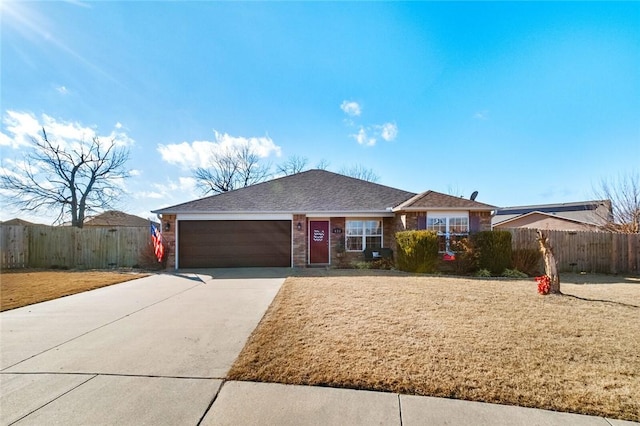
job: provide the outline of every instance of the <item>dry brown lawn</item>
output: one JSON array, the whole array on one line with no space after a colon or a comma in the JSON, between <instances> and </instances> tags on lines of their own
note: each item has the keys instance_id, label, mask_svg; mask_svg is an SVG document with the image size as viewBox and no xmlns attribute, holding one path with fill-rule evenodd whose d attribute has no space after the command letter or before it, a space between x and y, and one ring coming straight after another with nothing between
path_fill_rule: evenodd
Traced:
<instances>
[{"instance_id":1,"label":"dry brown lawn","mask_svg":"<svg viewBox=\"0 0 640 426\"><path fill-rule=\"evenodd\" d=\"M0 311L12 309L86 291L131 280L146 276L149 274L131 273L126 273L114 271L3 271L0 275Z\"/></svg>"},{"instance_id":2,"label":"dry brown lawn","mask_svg":"<svg viewBox=\"0 0 640 426\"><path fill-rule=\"evenodd\" d=\"M511 281L389 275L385 276L299 277L288 279L230 371L229 379L332 386L454 398L548 409L640 421L640 279L595 285L563 284L562 291L573 296L538 296L535 281Z\"/></svg>"}]
</instances>

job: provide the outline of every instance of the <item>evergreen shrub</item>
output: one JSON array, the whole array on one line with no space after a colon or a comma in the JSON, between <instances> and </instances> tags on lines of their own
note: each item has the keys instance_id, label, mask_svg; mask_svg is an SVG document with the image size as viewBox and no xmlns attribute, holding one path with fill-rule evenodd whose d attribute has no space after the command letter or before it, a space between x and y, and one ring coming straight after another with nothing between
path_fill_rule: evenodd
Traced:
<instances>
[{"instance_id":1,"label":"evergreen shrub","mask_svg":"<svg viewBox=\"0 0 640 426\"><path fill-rule=\"evenodd\" d=\"M439 258L438 251L438 240L436 231L416 230L418 231L403 231L396 233L397 251L397 258L398 269L408 272L425 273L436 273Z\"/></svg>"},{"instance_id":2,"label":"evergreen shrub","mask_svg":"<svg viewBox=\"0 0 640 426\"><path fill-rule=\"evenodd\" d=\"M506 269L511 267L512 256L511 233L507 231L495 231L482 231L472 235L472 243L477 256L478 266L481 269L486 269L490 271L493 276L498 276Z\"/></svg>"}]
</instances>

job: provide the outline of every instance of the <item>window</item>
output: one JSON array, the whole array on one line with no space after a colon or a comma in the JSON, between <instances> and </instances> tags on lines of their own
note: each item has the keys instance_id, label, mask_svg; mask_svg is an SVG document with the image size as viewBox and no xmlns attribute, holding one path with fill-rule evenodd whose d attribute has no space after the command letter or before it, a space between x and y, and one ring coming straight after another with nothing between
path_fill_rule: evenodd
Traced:
<instances>
[{"instance_id":1,"label":"window","mask_svg":"<svg viewBox=\"0 0 640 426\"><path fill-rule=\"evenodd\" d=\"M382 220L346 220L346 251L362 251L367 248L374 249L382 248Z\"/></svg>"},{"instance_id":2,"label":"window","mask_svg":"<svg viewBox=\"0 0 640 426\"><path fill-rule=\"evenodd\" d=\"M428 215L426 223L426 229L436 231L439 237L439 252L455 251L454 249L457 242L463 238L467 237L469 233L469 220L468 216L452 216L444 214L432 215Z\"/></svg>"}]
</instances>

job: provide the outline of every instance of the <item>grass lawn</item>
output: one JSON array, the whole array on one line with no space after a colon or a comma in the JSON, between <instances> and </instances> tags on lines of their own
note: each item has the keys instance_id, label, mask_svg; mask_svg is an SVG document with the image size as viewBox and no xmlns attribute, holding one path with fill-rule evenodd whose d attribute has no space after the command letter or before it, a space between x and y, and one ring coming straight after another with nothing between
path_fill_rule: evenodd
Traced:
<instances>
[{"instance_id":1,"label":"grass lawn","mask_svg":"<svg viewBox=\"0 0 640 426\"><path fill-rule=\"evenodd\" d=\"M0 276L0 311L3 311L45 301L131 280L144 277L149 274L131 273L126 273L114 271L33 271L13 270L11 271L3 271Z\"/></svg>"},{"instance_id":2,"label":"grass lawn","mask_svg":"<svg viewBox=\"0 0 640 426\"><path fill-rule=\"evenodd\" d=\"M619 284L562 284L562 292L573 296L538 296L535 282L411 276L339 276L333 277L295 277L287 280L230 371L228 379L331 386L435 396L541 408L640 421L640 280L616 278Z\"/></svg>"}]
</instances>

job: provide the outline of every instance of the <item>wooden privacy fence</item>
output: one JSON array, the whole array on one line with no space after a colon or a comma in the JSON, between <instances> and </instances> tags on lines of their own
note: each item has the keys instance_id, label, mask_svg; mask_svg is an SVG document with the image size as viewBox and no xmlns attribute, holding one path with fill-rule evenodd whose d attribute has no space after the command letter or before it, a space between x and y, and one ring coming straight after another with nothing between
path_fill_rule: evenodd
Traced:
<instances>
[{"instance_id":1,"label":"wooden privacy fence","mask_svg":"<svg viewBox=\"0 0 640 426\"><path fill-rule=\"evenodd\" d=\"M617 274L631 274L636 275L640 274L640 234L621 234L604 232L568 231L542 230L548 236L557 261L560 272L583 272ZM536 237L536 229L515 228L511 229L504 229L512 233L512 249L538 248Z\"/></svg>"},{"instance_id":2,"label":"wooden privacy fence","mask_svg":"<svg viewBox=\"0 0 640 426\"><path fill-rule=\"evenodd\" d=\"M1 225L0 230L0 244L1 250L0 259L2 268L52 268L96 269L130 267L137 265L143 252L151 242L149 227L95 227L79 229L72 227L54 227L42 225L17 225L13 226Z\"/></svg>"}]
</instances>

